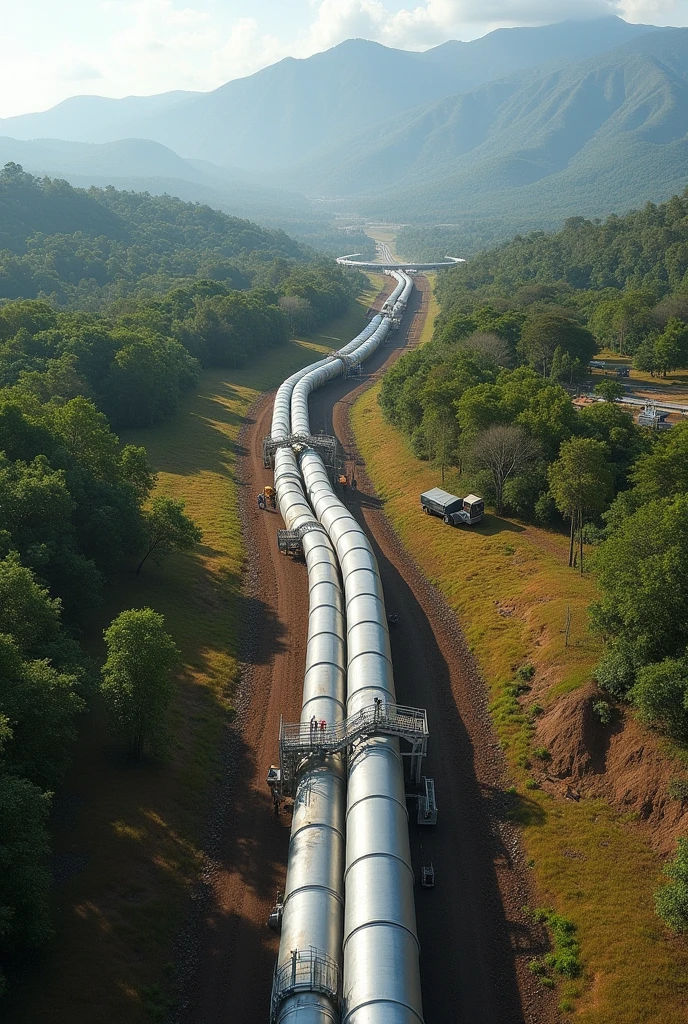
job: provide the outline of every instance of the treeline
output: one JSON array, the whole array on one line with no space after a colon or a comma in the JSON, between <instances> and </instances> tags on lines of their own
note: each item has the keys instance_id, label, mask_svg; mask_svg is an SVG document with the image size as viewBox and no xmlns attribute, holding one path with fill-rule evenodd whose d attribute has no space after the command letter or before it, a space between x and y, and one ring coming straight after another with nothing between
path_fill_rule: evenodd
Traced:
<instances>
[{"instance_id":1,"label":"treeline","mask_svg":"<svg viewBox=\"0 0 688 1024\"><path fill-rule=\"evenodd\" d=\"M559 314L514 311L500 315L491 307L481 307L472 316L463 315L440 327L433 342L401 358L384 377L379 401L387 418L409 436L416 455L432 460L442 472L456 466L466 478L465 490L478 489L499 509L549 525L560 521L556 502L551 492L549 469L561 454L562 445L575 438L590 438L605 445L610 474L608 499L628 485L628 469L649 442L647 436L619 406L605 401L577 412L563 383L595 350L595 337L581 325Z\"/></svg>"},{"instance_id":2,"label":"treeline","mask_svg":"<svg viewBox=\"0 0 688 1024\"><path fill-rule=\"evenodd\" d=\"M300 266L281 260L266 264L263 276L269 286L234 292L225 284L204 279L171 291L157 300L122 300L104 312L59 311L43 300L23 300L0 305L0 388L11 388L38 403L63 402L80 395L91 399L116 427L150 425L176 412L183 392L195 384L200 367L216 366L237 367L287 341L290 333L313 330L329 319L343 314L358 288L358 276L334 265Z\"/></svg>"},{"instance_id":3,"label":"treeline","mask_svg":"<svg viewBox=\"0 0 688 1024\"><path fill-rule=\"evenodd\" d=\"M50 846L48 820L51 793L60 784L71 758L77 720L94 686L94 674L74 638L89 610L98 604L105 581L144 546L148 529L143 507L154 482L142 447L121 447L103 415L83 396L60 403L44 403L17 389L6 389L0 396L0 861L0 947L6 956L44 945L51 934L49 907L50 875L47 862Z\"/></svg>"}]
</instances>

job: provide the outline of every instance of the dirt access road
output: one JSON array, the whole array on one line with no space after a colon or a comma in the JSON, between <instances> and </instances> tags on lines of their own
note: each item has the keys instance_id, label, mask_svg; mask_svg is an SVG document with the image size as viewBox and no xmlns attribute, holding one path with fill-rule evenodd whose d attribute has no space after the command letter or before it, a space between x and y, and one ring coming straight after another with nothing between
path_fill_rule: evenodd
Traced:
<instances>
[{"instance_id":1,"label":"dirt access road","mask_svg":"<svg viewBox=\"0 0 688 1024\"><path fill-rule=\"evenodd\" d=\"M411 818L411 841L416 870L422 856L435 864L436 889L416 891L425 1017L428 1023L495 1024L548 1024L557 1018L553 1000L527 970L527 961L545 950L545 935L525 918L520 908L531 902L529 879L515 830L505 821L507 775L503 758L490 726L484 692L453 613L404 552L388 524L359 460L356 473L360 489L344 498L371 538L380 568L388 610L398 612L401 620L391 637L397 695L401 703L427 707L430 730L427 773L435 778L440 817L436 828L419 830ZM288 815L274 818L265 785L266 767L276 759L280 715L293 722L299 718L305 652L307 601L305 565L280 555L275 540L280 517L254 509L255 495L272 477L262 466L262 438L269 432L273 397L267 396L258 403L242 439L246 450L240 465L249 566L245 613L248 641L237 722L227 742L227 780L216 800L209 840L215 850L186 940L187 966L181 1010L175 1019L186 1024L266 1024L277 939L264 927L276 890L283 885L289 825ZM347 413L354 399L418 337L427 308L429 284L419 277L400 331L366 363L366 376L337 380L311 397L312 429L335 431L347 452L353 449Z\"/></svg>"}]
</instances>

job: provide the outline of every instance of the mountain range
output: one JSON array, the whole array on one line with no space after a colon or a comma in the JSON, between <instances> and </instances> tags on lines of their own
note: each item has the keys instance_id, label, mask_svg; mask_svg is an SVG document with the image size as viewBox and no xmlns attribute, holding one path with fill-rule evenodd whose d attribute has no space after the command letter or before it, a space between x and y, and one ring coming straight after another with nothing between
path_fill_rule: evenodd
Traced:
<instances>
[{"instance_id":1,"label":"mountain range","mask_svg":"<svg viewBox=\"0 0 688 1024\"><path fill-rule=\"evenodd\" d=\"M525 29L502 29L469 43L450 41L423 53L396 50L365 40L351 40L301 61L290 58L208 93L177 92L118 100L76 96L45 112L0 120L0 159L20 162L30 171L61 175L76 184L105 184L169 192L243 213L285 209L292 216L314 216L323 209L410 221L456 222L468 214L553 223L571 213L601 215L679 192L688 178L688 29L657 29L612 17Z\"/></svg>"}]
</instances>

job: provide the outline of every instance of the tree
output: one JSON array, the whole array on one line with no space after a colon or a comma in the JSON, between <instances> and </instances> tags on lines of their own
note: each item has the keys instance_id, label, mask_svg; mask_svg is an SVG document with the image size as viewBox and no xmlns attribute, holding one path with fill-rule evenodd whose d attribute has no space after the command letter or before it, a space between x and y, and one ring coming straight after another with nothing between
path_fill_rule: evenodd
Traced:
<instances>
[{"instance_id":1,"label":"tree","mask_svg":"<svg viewBox=\"0 0 688 1024\"><path fill-rule=\"evenodd\" d=\"M655 294L649 290L626 290L613 298L597 303L592 316L593 330L603 343L620 354L624 354L628 351L634 352L644 337L653 327L652 307L655 301Z\"/></svg>"},{"instance_id":2,"label":"tree","mask_svg":"<svg viewBox=\"0 0 688 1024\"><path fill-rule=\"evenodd\" d=\"M663 332L654 339L654 350L657 369L661 371L663 376L679 367L685 367L688 363L688 325L677 318L670 318Z\"/></svg>"},{"instance_id":3,"label":"tree","mask_svg":"<svg viewBox=\"0 0 688 1024\"><path fill-rule=\"evenodd\" d=\"M456 464L457 458L457 448L459 432L456 418L449 405L430 410L424 417L423 424L427 441L429 455L440 469L441 473L441 482L444 483L446 469Z\"/></svg>"},{"instance_id":4,"label":"tree","mask_svg":"<svg viewBox=\"0 0 688 1024\"><path fill-rule=\"evenodd\" d=\"M127 610L121 613L104 633L108 653L102 672L101 689L114 727L127 741L133 756L140 760L146 747L158 750L165 735L165 719L173 694L171 672L178 662L180 654L171 637L165 630L164 617L150 608Z\"/></svg>"},{"instance_id":5,"label":"tree","mask_svg":"<svg viewBox=\"0 0 688 1024\"><path fill-rule=\"evenodd\" d=\"M651 451L641 454L635 463L629 475L635 491L641 501L646 501L688 493L688 422L682 421L669 431L660 434L655 440Z\"/></svg>"},{"instance_id":6,"label":"tree","mask_svg":"<svg viewBox=\"0 0 688 1024\"><path fill-rule=\"evenodd\" d=\"M176 500L166 497L159 497L154 499L150 508L144 514L144 528L147 540L146 551L135 572L139 575L146 560L152 555L158 559L173 550L189 550L202 539L202 533L191 518L184 513L185 503L181 500Z\"/></svg>"},{"instance_id":7,"label":"tree","mask_svg":"<svg viewBox=\"0 0 688 1024\"><path fill-rule=\"evenodd\" d=\"M527 362L534 368L540 371L544 377L550 376L554 355L558 347L562 353L568 353L572 360L579 360L582 365L586 365L598 349L594 336L578 322L558 313L534 313L523 326L519 347Z\"/></svg>"},{"instance_id":8,"label":"tree","mask_svg":"<svg viewBox=\"0 0 688 1024\"><path fill-rule=\"evenodd\" d=\"M638 347L633 358L633 367L643 372L649 372L653 377L659 370L659 360L655 348L656 335L649 335Z\"/></svg>"},{"instance_id":9,"label":"tree","mask_svg":"<svg viewBox=\"0 0 688 1024\"><path fill-rule=\"evenodd\" d=\"M688 623L685 612L688 601L688 576L684 570L688 560L688 494L681 494L675 497L650 501L622 520L600 546L596 554L595 567L602 596L591 608L593 629L610 640L614 650L630 660L629 669L671 658L683 659L688 643ZM627 680L633 673L625 670L624 674Z\"/></svg>"},{"instance_id":10,"label":"tree","mask_svg":"<svg viewBox=\"0 0 688 1024\"><path fill-rule=\"evenodd\" d=\"M676 932L682 933L688 931L688 839L679 837L677 845L677 853L675 859L664 867L664 872L672 882L655 892L655 905L658 916L671 928Z\"/></svg>"},{"instance_id":11,"label":"tree","mask_svg":"<svg viewBox=\"0 0 688 1024\"><path fill-rule=\"evenodd\" d=\"M49 906L51 878L48 862L50 851L48 824L51 797L27 780L13 775L0 766L0 899L0 940L4 953L37 948L45 944L52 936ZM6 721L4 725L5 737L9 731ZM3 977L0 971L0 991L2 987Z\"/></svg>"},{"instance_id":12,"label":"tree","mask_svg":"<svg viewBox=\"0 0 688 1024\"><path fill-rule=\"evenodd\" d=\"M93 403L82 397L77 397L53 411L53 423L55 432L72 456L82 465L86 467L99 479L113 479L117 471L119 445L117 436L111 432L106 416L97 410Z\"/></svg>"},{"instance_id":13,"label":"tree","mask_svg":"<svg viewBox=\"0 0 688 1024\"><path fill-rule=\"evenodd\" d=\"M540 451L539 445L520 427L497 424L477 435L471 449L471 459L476 466L488 470L492 475L495 492L495 502L497 511L501 511L503 504L503 493L505 482L522 468L536 459Z\"/></svg>"},{"instance_id":14,"label":"tree","mask_svg":"<svg viewBox=\"0 0 688 1024\"><path fill-rule=\"evenodd\" d=\"M481 370L490 369L497 367L508 367L513 365L513 355L507 340L495 333L480 331L474 331L461 341L462 347L473 355L477 364Z\"/></svg>"},{"instance_id":15,"label":"tree","mask_svg":"<svg viewBox=\"0 0 688 1024\"><path fill-rule=\"evenodd\" d=\"M0 633L0 715L5 716L11 724L12 738L7 742L5 757L12 769L47 790L60 781L71 758L71 746L76 738L75 718L85 705L76 691L76 676L58 672L47 660L24 661L17 646L10 636Z\"/></svg>"},{"instance_id":16,"label":"tree","mask_svg":"<svg viewBox=\"0 0 688 1024\"><path fill-rule=\"evenodd\" d=\"M558 509L571 521L569 559L569 566L573 566L575 538L577 531L579 542L580 573L583 573L583 526L587 515L600 512L606 507L612 491L612 475L607 463L607 450L605 444L592 438L573 438L561 445L559 459L549 467L548 476L551 491Z\"/></svg>"},{"instance_id":17,"label":"tree","mask_svg":"<svg viewBox=\"0 0 688 1024\"><path fill-rule=\"evenodd\" d=\"M606 379L596 384L594 388L595 393L603 397L605 401L611 403L623 397L625 393L625 388L620 382L610 379Z\"/></svg>"}]
</instances>

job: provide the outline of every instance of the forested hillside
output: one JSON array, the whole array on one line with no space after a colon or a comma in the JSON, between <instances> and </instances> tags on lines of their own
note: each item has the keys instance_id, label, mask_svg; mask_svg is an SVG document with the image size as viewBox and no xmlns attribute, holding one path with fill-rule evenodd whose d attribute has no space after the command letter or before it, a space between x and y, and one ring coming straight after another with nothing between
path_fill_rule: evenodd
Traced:
<instances>
[{"instance_id":1,"label":"forested hillside","mask_svg":"<svg viewBox=\"0 0 688 1024\"><path fill-rule=\"evenodd\" d=\"M680 741L688 741L688 636L685 625L685 567L688 557L688 423L680 423L663 435L639 426L616 401L620 385L609 382L598 385L607 400L576 411L570 401L592 355L603 346L634 355L635 366L659 374L688 365L688 190L667 203L596 223L575 217L557 234L534 233L517 239L444 274L436 286L442 309L431 343L401 358L383 379L380 401L385 416L409 436L415 453L441 468L458 467L464 478L464 491L483 492L497 510L558 528L565 521L570 532L570 565L583 570L585 543L593 545L593 563L603 594L592 613L592 627L607 640L606 653L597 673L598 682L616 698L630 701L642 719ZM688 928L688 899L681 913Z\"/></svg>"},{"instance_id":2,"label":"forested hillside","mask_svg":"<svg viewBox=\"0 0 688 1024\"><path fill-rule=\"evenodd\" d=\"M119 296L164 291L175 280L203 277L229 282L237 287L247 287L263 264L277 258L303 261L309 256L302 246L280 230L267 230L207 207L185 202L175 198L105 189L77 190L64 181L32 177L15 164L8 164L0 173L0 299L44 296L57 305L97 308Z\"/></svg>"},{"instance_id":3,"label":"forested hillside","mask_svg":"<svg viewBox=\"0 0 688 1024\"><path fill-rule=\"evenodd\" d=\"M26 952L43 947L50 938L50 805L70 762L81 714L94 706L99 674L78 643L110 582L127 570L139 572L168 551L193 547L202 536L179 500L152 494L155 479L142 446L121 445L113 428L151 425L176 413L181 399L205 367L236 368L346 312L364 279L360 273L315 257L285 234L175 199L106 190L75 190L65 182L35 178L10 164L0 174L0 863L0 993L6 961L15 966ZM109 654L102 690L118 738L126 738L135 757L165 729L164 712L173 692L169 675L178 653L161 617L148 610L125 611L106 632ZM144 674L156 691L135 692L139 654L146 647L149 664Z\"/></svg>"}]
</instances>

